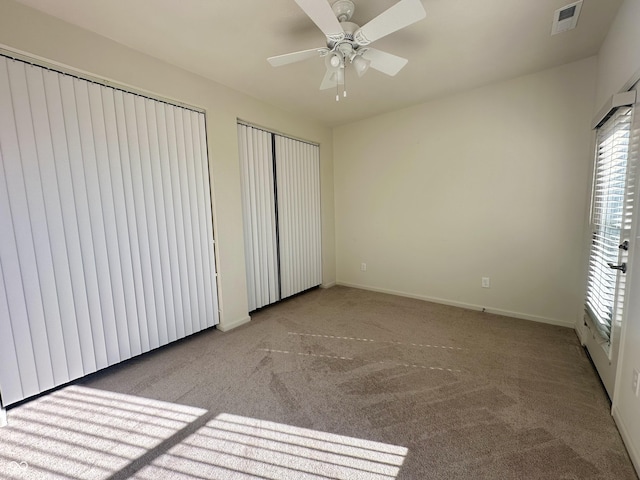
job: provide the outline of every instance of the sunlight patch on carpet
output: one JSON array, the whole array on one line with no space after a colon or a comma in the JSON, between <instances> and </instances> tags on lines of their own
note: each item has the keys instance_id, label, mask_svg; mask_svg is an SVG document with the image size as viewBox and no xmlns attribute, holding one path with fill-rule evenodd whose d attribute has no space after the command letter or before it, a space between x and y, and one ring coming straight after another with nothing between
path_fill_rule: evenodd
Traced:
<instances>
[{"instance_id":1,"label":"sunlight patch on carpet","mask_svg":"<svg viewBox=\"0 0 640 480\"><path fill-rule=\"evenodd\" d=\"M202 409L73 385L36 399L9 411L9 426L0 430L0 478L15 479L34 479L67 478L94 480L106 479L184 428L207 412Z\"/></svg>"},{"instance_id":2,"label":"sunlight patch on carpet","mask_svg":"<svg viewBox=\"0 0 640 480\"><path fill-rule=\"evenodd\" d=\"M136 474L135 478L142 480L208 478L230 478L242 480L260 478L289 480L332 479L392 480L396 478L407 454L407 448L398 446L246 417L222 413Z\"/></svg>"}]
</instances>

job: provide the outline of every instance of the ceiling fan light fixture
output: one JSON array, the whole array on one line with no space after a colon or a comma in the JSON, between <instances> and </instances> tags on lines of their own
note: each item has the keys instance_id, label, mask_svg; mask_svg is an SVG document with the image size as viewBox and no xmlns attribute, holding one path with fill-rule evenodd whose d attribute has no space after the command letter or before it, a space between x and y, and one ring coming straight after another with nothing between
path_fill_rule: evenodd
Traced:
<instances>
[{"instance_id":1,"label":"ceiling fan light fixture","mask_svg":"<svg viewBox=\"0 0 640 480\"><path fill-rule=\"evenodd\" d=\"M338 53L334 52L325 57L325 64L328 70L335 71L339 70L343 65L343 59Z\"/></svg>"},{"instance_id":2,"label":"ceiling fan light fixture","mask_svg":"<svg viewBox=\"0 0 640 480\"><path fill-rule=\"evenodd\" d=\"M358 55L353 58L351 62L359 77L361 77L366 73L370 66L370 61L364 58L360 55Z\"/></svg>"},{"instance_id":3,"label":"ceiling fan light fixture","mask_svg":"<svg viewBox=\"0 0 640 480\"><path fill-rule=\"evenodd\" d=\"M344 84L344 69L342 68L338 68L331 76L331 81L336 83L336 84L340 85Z\"/></svg>"}]
</instances>

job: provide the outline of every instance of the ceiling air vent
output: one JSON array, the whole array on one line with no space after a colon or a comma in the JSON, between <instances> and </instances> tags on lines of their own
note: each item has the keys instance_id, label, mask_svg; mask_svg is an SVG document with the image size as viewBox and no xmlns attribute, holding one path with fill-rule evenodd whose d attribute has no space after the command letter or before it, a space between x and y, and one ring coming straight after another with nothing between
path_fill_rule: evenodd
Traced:
<instances>
[{"instance_id":1,"label":"ceiling air vent","mask_svg":"<svg viewBox=\"0 0 640 480\"><path fill-rule=\"evenodd\" d=\"M578 1L570 4L555 11L553 21L552 30L551 34L553 35L567 31L576 27L578 19L582 6L583 0Z\"/></svg>"}]
</instances>

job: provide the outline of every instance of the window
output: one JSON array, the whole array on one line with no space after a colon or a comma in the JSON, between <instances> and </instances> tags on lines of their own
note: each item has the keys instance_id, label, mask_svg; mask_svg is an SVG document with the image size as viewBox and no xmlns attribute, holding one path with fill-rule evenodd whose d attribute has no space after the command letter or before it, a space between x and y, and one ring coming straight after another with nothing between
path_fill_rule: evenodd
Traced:
<instances>
[{"instance_id":1,"label":"window","mask_svg":"<svg viewBox=\"0 0 640 480\"><path fill-rule=\"evenodd\" d=\"M587 312L608 345L611 341L611 332L613 319L620 316L624 288L619 279L618 270L611 267L619 264L623 231L630 226L633 182L629 180L627 159L628 155L632 108L624 107L617 110L597 131L597 147L593 186L591 214L591 226L592 238L590 254L586 301Z\"/></svg>"}]
</instances>

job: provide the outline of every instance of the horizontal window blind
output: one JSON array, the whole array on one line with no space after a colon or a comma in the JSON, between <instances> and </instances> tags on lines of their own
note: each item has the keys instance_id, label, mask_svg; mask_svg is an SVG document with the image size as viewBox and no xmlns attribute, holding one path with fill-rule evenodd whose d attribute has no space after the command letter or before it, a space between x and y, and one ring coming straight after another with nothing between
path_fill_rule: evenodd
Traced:
<instances>
[{"instance_id":1,"label":"horizontal window blind","mask_svg":"<svg viewBox=\"0 0 640 480\"><path fill-rule=\"evenodd\" d=\"M5 406L219 323L208 166L204 114L15 60L0 56L0 392Z\"/></svg>"},{"instance_id":2,"label":"horizontal window blind","mask_svg":"<svg viewBox=\"0 0 640 480\"><path fill-rule=\"evenodd\" d=\"M606 340L610 341L612 322L615 314L620 315L624 290L618 280L618 270L611 269L607 263L618 264L620 256L619 246L623 230L630 228L633 202L633 181L629 180L627 161L632 113L630 107L619 108L615 113L597 132L597 155L594 174L591 217L592 235L586 301L587 311L598 329Z\"/></svg>"}]
</instances>

